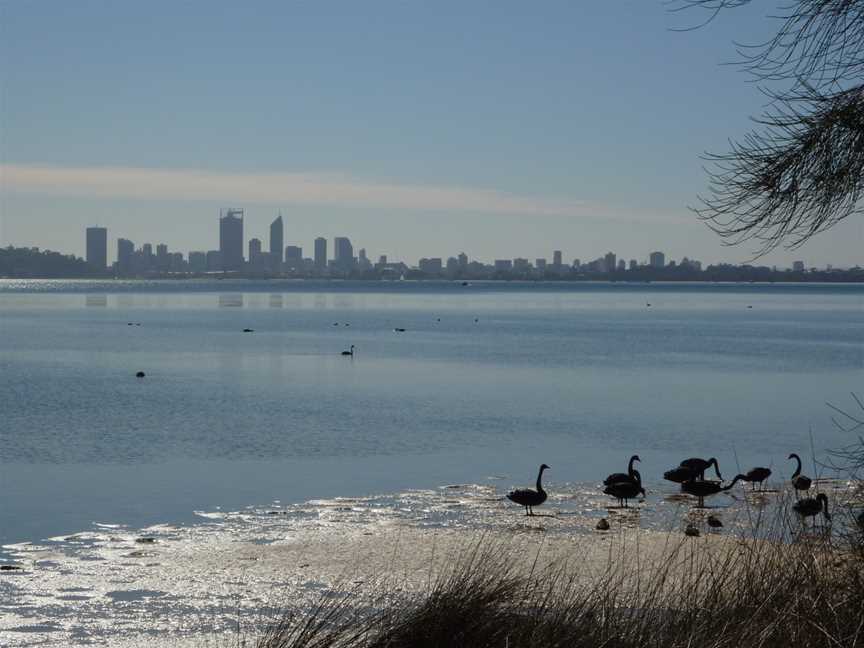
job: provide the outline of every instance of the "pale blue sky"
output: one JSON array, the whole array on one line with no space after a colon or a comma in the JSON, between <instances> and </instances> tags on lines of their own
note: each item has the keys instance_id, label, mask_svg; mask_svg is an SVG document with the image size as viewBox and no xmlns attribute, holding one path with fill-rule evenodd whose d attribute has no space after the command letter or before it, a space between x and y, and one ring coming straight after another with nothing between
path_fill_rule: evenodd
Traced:
<instances>
[{"instance_id":1,"label":"pale blue sky","mask_svg":"<svg viewBox=\"0 0 864 648\"><path fill-rule=\"evenodd\" d=\"M711 262L747 260L753 247L727 248L685 209L705 187L699 153L724 148L727 137L743 134L764 99L740 71L719 64L733 58L732 40L756 41L770 33L769 1L727 13L705 29L680 34L669 29L699 22L701 14L670 14L661 0L610 0L590 2L441 1L361 2L81 2L0 0L0 245L34 245L83 254L85 225L108 225L111 257L118 236L184 251L217 247L217 208L234 204L247 208L246 235L266 239L268 225L280 208L286 223L286 243L310 248L314 236L348 235L358 247L415 262L419 256L451 256L462 250L482 259L551 256L552 249L563 249L567 258L592 259L609 250L641 261L654 249ZM857 217L795 252L773 252L763 263L862 264L862 219Z\"/></svg>"}]
</instances>

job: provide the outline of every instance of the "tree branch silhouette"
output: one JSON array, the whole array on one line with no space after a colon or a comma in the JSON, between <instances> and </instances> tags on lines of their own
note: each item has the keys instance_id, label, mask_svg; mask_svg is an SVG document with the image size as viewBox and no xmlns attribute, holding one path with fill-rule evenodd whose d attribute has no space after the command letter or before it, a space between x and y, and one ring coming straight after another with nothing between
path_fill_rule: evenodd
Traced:
<instances>
[{"instance_id":1,"label":"tree branch silhouette","mask_svg":"<svg viewBox=\"0 0 864 648\"><path fill-rule=\"evenodd\" d=\"M791 0L772 18L780 23L775 35L762 44L737 45L738 63L762 88L770 100L766 112L754 120L758 127L740 139L731 141L728 153L704 155L709 184L708 193L699 197L699 206L691 209L730 246L755 240L757 258L780 246L795 249L812 237L863 209L859 204L864 177L864 0ZM671 11L699 8L710 12L710 21L721 11L751 4L754 0L677 0ZM778 85L785 86L779 90L764 87Z\"/></svg>"}]
</instances>

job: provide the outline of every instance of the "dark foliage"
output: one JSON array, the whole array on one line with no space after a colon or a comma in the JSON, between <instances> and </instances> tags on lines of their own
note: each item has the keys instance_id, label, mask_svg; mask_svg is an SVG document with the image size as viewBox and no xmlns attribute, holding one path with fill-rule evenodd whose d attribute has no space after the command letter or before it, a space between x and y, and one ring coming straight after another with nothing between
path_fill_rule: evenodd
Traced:
<instances>
[{"instance_id":1,"label":"dark foliage","mask_svg":"<svg viewBox=\"0 0 864 648\"><path fill-rule=\"evenodd\" d=\"M861 212L860 202L864 173L864 0L793 0L776 9L779 26L773 37L760 44L738 46L739 64L761 84L770 101L767 112L755 120L759 127L733 144L727 153L707 155L709 190L694 211L730 245L750 240L757 242L757 254L763 254L781 245L794 248L844 219ZM750 4L753 0L681 0L674 5L674 11L698 7L709 11L708 22L722 10Z\"/></svg>"}]
</instances>

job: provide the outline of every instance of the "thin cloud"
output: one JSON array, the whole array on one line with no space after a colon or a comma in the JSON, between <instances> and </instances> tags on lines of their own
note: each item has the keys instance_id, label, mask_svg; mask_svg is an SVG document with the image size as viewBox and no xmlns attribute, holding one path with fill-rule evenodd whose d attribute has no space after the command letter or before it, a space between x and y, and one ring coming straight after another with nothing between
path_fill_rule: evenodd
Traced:
<instances>
[{"instance_id":1,"label":"thin cloud","mask_svg":"<svg viewBox=\"0 0 864 648\"><path fill-rule=\"evenodd\" d=\"M72 168L26 165L0 165L0 183L5 191L93 197L168 200L214 200L244 204L292 204L415 210L454 211L557 216L573 216L586 208L582 201L561 201L481 189L368 182L345 175L309 173L228 173L182 169L156 169L125 167L86 167Z\"/></svg>"}]
</instances>

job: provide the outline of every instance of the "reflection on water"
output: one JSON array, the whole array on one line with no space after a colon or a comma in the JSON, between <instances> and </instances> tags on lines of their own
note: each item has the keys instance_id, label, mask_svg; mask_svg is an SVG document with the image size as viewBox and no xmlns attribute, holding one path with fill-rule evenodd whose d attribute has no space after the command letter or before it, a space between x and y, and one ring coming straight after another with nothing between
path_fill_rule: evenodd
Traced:
<instances>
[{"instance_id":1,"label":"reflection on water","mask_svg":"<svg viewBox=\"0 0 864 648\"><path fill-rule=\"evenodd\" d=\"M107 295L103 294L89 294L85 296L85 303L86 307L107 307L108 301Z\"/></svg>"},{"instance_id":2,"label":"reflection on water","mask_svg":"<svg viewBox=\"0 0 864 648\"><path fill-rule=\"evenodd\" d=\"M244 305L244 293L221 293L218 298L218 304L220 308L242 308Z\"/></svg>"}]
</instances>

